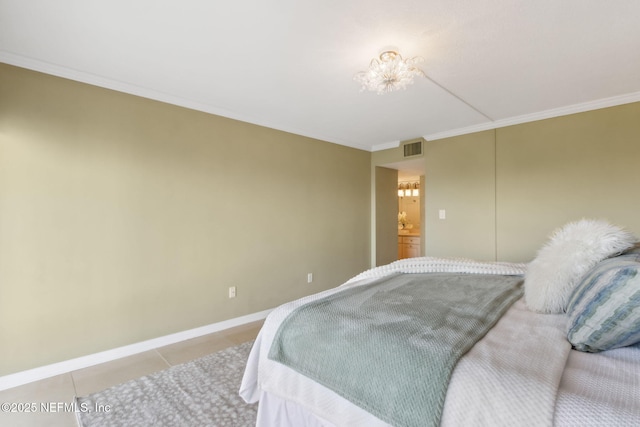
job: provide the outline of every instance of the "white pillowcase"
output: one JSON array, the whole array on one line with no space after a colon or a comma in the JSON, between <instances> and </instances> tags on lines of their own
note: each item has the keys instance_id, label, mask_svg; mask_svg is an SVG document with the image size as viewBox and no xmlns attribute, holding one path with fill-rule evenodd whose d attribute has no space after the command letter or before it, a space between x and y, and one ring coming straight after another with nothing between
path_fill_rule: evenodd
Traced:
<instances>
[{"instance_id":1,"label":"white pillowcase","mask_svg":"<svg viewBox=\"0 0 640 427\"><path fill-rule=\"evenodd\" d=\"M569 300L576 285L583 275L598 262L632 247L637 240L634 235L603 220L583 220L569 223L552 234L549 240L539 251L536 258L529 264L525 277L524 290L526 305L532 310L545 313L561 313L565 312Z\"/></svg>"}]
</instances>

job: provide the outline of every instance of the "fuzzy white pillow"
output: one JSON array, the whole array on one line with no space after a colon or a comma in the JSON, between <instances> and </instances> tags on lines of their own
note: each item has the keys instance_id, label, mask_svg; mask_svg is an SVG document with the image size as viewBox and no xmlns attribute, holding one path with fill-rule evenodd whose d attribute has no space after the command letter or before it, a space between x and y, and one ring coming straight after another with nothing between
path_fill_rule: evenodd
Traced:
<instances>
[{"instance_id":1,"label":"fuzzy white pillow","mask_svg":"<svg viewBox=\"0 0 640 427\"><path fill-rule=\"evenodd\" d=\"M603 220L583 220L569 223L552 233L549 240L538 252L537 256L529 265L525 276L524 291L526 305L532 310L545 313L565 313L568 302L577 283L586 272L601 260L620 253L632 247L637 240L634 235Z\"/></svg>"}]
</instances>

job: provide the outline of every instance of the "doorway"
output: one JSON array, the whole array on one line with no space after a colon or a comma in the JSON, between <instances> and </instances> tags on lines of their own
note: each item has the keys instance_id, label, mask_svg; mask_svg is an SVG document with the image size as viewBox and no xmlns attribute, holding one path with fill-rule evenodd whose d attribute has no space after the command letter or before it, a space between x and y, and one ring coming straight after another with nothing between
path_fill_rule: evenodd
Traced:
<instances>
[{"instance_id":1,"label":"doorway","mask_svg":"<svg viewBox=\"0 0 640 427\"><path fill-rule=\"evenodd\" d=\"M377 266L398 259L419 256L423 256L425 252L425 195L424 191L425 175L424 157L419 158L380 165L379 166L387 170L393 170L394 174L381 174L385 183L377 182L377 186L391 190L394 193L380 198L377 210L376 220L377 238ZM399 194L402 184L403 188L403 196ZM388 230L382 234L380 230Z\"/></svg>"}]
</instances>

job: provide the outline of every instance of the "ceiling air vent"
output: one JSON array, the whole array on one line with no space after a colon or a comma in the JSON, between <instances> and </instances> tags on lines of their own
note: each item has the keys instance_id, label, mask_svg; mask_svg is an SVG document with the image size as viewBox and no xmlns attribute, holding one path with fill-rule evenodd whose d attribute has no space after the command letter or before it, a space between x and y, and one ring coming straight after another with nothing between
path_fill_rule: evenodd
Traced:
<instances>
[{"instance_id":1,"label":"ceiling air vent","mask_svg":"<svg viewBox=\"0 0 640 427\"><path fill-rule=\"evenodd\" d=\"M417 140L406 141L408 142L403 143L404 158L410 157L419 156L423 154L423 144L424 140L421 138Z\"/></svg>"}]
</instances>

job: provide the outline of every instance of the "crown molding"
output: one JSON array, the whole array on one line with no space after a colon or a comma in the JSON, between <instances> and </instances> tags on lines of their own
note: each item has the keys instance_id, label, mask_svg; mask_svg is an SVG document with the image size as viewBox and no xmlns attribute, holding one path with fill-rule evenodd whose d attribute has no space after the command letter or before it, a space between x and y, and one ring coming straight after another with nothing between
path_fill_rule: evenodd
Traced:
<instances>
[{"instance_id":1,"label":"crown molding","mask_svg":"<svg viewBox=\"0 0 640 427\"><path fill-rule=\"evenodd\" d=\"M399 147L400 143L399 139L398 141L394 141L386 143L380 144L375 145L370 148L372 152L385 150L387 149L391 149Z\"/></svg>"},{"instance_id":2,"label":"crown molding","mask_svg":"<svg viewBox=\"0 0 640 427\"><path fill-rule=\"evenodd\" d=\"M626 104L640 101L640 91L633 93L591 101L553 109L482 123L475 125L423 136L427 141L440 139L504 127L568 115Z\"/></svg>"},{"instance_id":3,"label":"crown molding","mask_svg":"<svg viewBox=\"0 0 640 427\"><path fill-rule=\"evenodd\" d=\"M210 105L132 84L61 66L0 50L0 62L38 72L124 93L173 105L256 125L318 140L367 151L371 151L370 147L349 142L325 135L314 134L294 128L282 126L263 119L248 116L232 111Z\"/></svg>"},{"instance_id":4,"label":"crown molding","mask_svg":"<svg viewBox=\"0 0 640 427\"><path fill-rule=\"evenodd\" d=\"M147 88L56 65L0 50L0 62L19 67L108 89L211 114L315 139L362 150L372 152L395 148L400 145L400 141L394 141L375 145L371 147L340 140L326 135L314 135L298 129L287 128L262 119L247 116L228 110ZM530 122L599 109L631 103L640 101L640 91L632 93L572 105L508 118L484 122L479 124L422 136L428 141L441 139Z\"/></svg>"}]
</instances>

